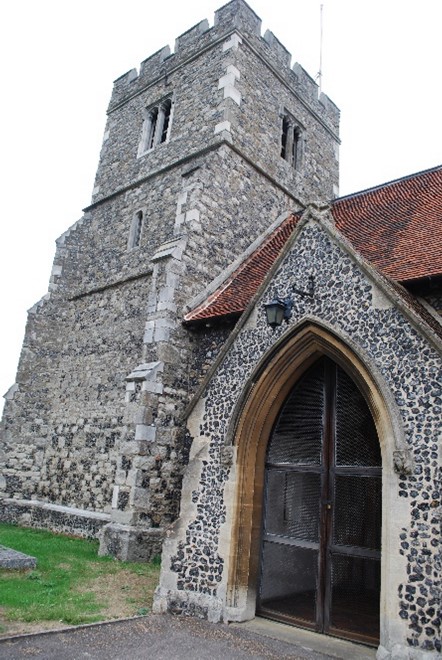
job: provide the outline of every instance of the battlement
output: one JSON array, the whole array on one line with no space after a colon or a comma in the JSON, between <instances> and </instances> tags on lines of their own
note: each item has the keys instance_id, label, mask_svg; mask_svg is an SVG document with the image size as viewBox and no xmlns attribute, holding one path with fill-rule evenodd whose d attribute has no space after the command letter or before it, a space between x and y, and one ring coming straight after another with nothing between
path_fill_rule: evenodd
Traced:
<instances>
[{"instance_id":1,"label":"battlement","mask_svg":"<svg viewBox=\"0 0 442 660\"><path fill-rule=\"evenodd\" d=\"M207 19L204 19L181 35L175 40L175 53L179 53L181 54L192 51L197 46L202 35L209 30L209 23Z\"/></svg>"},{"instance_id":2,"label":"battlement","mask_svg":"<svg viewBox=\"0 0 442 660\"><path fill-rule=\"evenodd\" d=\"M261 36L261 20L244 0L232 0L215 12L213 28L206 18L179 36L175 42L175 49L172 54L168 45L141 62L139 73L133 68L115 81L109 108L109 112L158 79L167 75L191 58L197 56L202 51L214 45L225 36L237 32L248 41L264 60L276 70L278 76L282 78L317 112L330 124L331 128L337 131L339 119L339 111L335 104L323 94L318 98L318 86L305 70L296 62L291 69L292 55L270 30L266 30L265 35Z\"/></svg>"},{"instance_id":3,"label":"battlement","mask_svg":"<svg viewBox=\"0 0 442 660\"><path fill-rule=\"evenodd\" d=\"M268 45L269 49L269 55L274 59L284 68L290 68L292 56L291 54L270 30L266 30L264 37L264 42Z\"/></svg>"},{"instance_id":4,"label":"battlement","mask_svg":"<svg viewBox=\"0 0 442 660\"><path fill-rule=\"evenodd\" d=\"M260 36L261 32L261 20L251 8L244 0L233 0L214 12L215 14L214 27L219 27L235 29L236 28L252 35Z\"/></svg>"}]
</instances>

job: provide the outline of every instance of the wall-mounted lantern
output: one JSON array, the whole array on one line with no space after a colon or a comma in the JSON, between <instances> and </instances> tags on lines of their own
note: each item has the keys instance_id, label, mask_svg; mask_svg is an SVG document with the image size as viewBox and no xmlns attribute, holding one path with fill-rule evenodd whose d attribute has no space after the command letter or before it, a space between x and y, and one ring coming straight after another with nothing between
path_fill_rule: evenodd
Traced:
<instances>
[{"instance_id":1,"label":"wall-mounted lantern","mask_svg":"<svg viewBox=\"0 0 442 660\"><path fill-rule=\"evenodd\" d=\"M288 323L289 319L291 318L294 301L290 296L283 299L277 296L273 300L268 303L264 304L266 316L267 324L274 330L281 325L284 320ZM294 286L292 288L293 292L301 297L314 298L314 280L311 274L306 292Z\"/></svg>"},{"instance_id":2,"label":"wall-mounted lantern","mask_svg":"<svg viewBox=\"0 0 442 660\"><path fill-rule=\"evenodd\" d=\"M267 324L273 329L280 326L284 319L287 323L291 316L293 301L289 298L283 299L275 297L272 301L264 305L266 316Z\"/></svg>"}]
</instances>

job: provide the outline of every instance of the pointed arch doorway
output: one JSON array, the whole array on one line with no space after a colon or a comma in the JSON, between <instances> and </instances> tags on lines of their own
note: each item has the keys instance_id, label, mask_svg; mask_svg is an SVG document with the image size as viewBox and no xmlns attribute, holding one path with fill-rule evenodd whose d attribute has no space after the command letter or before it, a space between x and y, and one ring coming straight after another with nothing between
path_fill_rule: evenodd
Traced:
<instances>
[{"instance_id":1,"label":"pointed arch doorway","mask_svg":"<svg viewBox=\"0 0 442 660\"><path fill-rule=\"evenodd\" d=\"M258 583L257 614L329 634L374 644L379 640L381 516L382 487L380 446L374 421L364 396L347 372L329 357L323 356L314 362L295 384L283 403L270 435L265 459L263 520Z\"/></svg>"}]
</instances>

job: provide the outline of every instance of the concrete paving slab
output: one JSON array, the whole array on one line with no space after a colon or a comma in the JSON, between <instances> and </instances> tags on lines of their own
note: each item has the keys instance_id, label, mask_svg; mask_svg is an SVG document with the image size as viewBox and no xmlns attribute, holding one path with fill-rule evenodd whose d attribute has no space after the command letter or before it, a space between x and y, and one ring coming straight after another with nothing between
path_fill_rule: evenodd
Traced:
<instances>
[{"instance_id":1,"label":"concrete paving slab","mask_svg":"<svg viewBox=\"0 0 442 660\"><path fill-rule=\"evenodd\" d=\"M324 654L330 657L346 660L375 660L376 656L376 649L337 638L294 627L259 617L247 622L233 625L240 626L257 634L267 636L291 644L294 648L298 648L304 651L313 651Z\"/></svg>"},{"instance_id":2,"label":"concrete paving slab","mask_svg":"<svg viewBox=\"0 0 442 660\"><path fill-rule=\"evenodd\" d=\"M37 564L37 559L33 557L7 547L0 545L0 568L7 569L18 569L35 568Z\"/></svg>"}]
</instances>

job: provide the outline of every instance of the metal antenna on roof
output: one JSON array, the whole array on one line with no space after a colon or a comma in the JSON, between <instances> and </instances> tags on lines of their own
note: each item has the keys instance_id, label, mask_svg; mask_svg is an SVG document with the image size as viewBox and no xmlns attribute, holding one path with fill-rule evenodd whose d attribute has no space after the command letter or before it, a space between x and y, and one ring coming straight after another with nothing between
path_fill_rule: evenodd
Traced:
<instances>
[{"instance_id":1,"label":"metal antenna on roof","mask_svg":"<svg viewBox=\"0 0 442 660\"><path fill-rule=\"evenodd\" d=\"M318 91L320 95L322 91L322 64L323 42L323 4L320 4L320 53L319 70L316 79L318 82Z\"/></svg>"}]
</instances>

